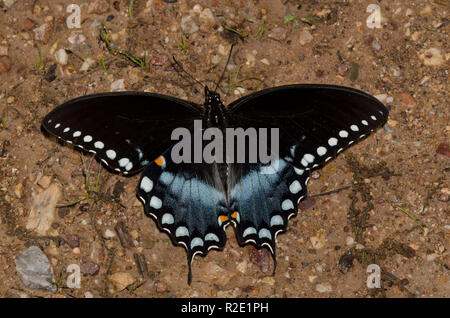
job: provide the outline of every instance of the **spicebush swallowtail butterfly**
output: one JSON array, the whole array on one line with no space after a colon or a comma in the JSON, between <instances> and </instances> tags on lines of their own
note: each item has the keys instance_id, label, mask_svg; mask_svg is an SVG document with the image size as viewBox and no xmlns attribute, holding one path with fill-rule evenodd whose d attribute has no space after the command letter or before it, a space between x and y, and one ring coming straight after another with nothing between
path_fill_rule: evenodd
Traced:
<instances>
[{"instance_id":1,"label":"spicebush swallowtail butterfly","mask_svg":"<svg viewBox=\"0 0 450 318\"><path fill-rule=\"evenodd\" d=\"M188 281L191 282L191 263L196 254L206 255L211 248L222 249L226 241L225 227L231 223L234 227L239 245L251 243L258 248L265 247L269 249L275 262L275 245L277 234L286 230L289 218L297 214L298 204L306 195L306 187L311 169L319 168L355 142L366 136L386 122L388 115L386 107L375 98L359 90L338 86L314 84L300 84L269 88L238 99L225 107L218 94L205 87L205 101L203 106L187 101L164 95L140 92L119 92L90 95L71 100L55 108L43 120L42 124L46 131L71 144L92 153L110 169L130 176L143 170L137 187L137 195L144 205L145 213L153 217L159 229L168 233L173 243L183 245L187 252L189 270ZM174 129L182 127L192 132L194 120L200 120L204 128L217 127L221 132L228 128L279 128L279 155L273 173L264 173L271 168L262 162L250 163L175 163L171 157L171 149L176 142L170 138Z\"/></svg>"}]
</instances>

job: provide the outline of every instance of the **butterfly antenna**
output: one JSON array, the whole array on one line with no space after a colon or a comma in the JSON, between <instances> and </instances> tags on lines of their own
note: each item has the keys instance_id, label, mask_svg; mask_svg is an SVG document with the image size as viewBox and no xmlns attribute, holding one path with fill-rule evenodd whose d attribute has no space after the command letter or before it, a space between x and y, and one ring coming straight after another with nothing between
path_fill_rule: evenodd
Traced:
<instances>
[{"instance_id":1,"label":"butterfly antenna","mask_svg":"<svg viewBox=\"0 0 450 318\"><path fill-rule=\"evenodd\" d=\"M183 73L187 74L189 78L193 80L196 83L202 86L202 87L206 86L206 85L199 81L195 78L183 68L181 64L176 60L175 56L172 56L173 59L175 64L180 68ZM175 70L181 77L181 75L178 69L176 67Z\"/></svg>"},{"instance_id":2,"label":"butterfly antenna","mask_svg":"<svg viewBox=\"0 0 450 318\"><path fill-rule=\"evenodd\" d=\"M215 93L219 87L219 85L223 78L227 69L227 67L230 61L232 55L232 51L234 46L234 44L232 44L230 50L227 60L226 64L222 73L220 77L218 83L217 81L216 87L214 91Z\"/></svg>"}]
</instances>

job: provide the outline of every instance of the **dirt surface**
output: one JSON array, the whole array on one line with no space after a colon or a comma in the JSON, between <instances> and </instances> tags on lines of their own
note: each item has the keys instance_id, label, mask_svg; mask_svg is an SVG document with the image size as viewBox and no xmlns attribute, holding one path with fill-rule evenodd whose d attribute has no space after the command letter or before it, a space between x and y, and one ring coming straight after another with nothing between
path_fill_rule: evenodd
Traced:
<instances>
[{"instance_id":1,"label":"dirt surface","mask_svg":"<svg viewBox=\"0 0 450 318\"><path fill-rule=\"evenodd\" d=\"M449 39L449 0L421 1L288 1L272 0L232 1L210 0L187 1L135 0L130 11L129 1L0 0L0 282L0 297L397 297L446 297L450 296L449 271L449 173L450 169L448 75ZM161 93L203 103L203 90L178 74L171 65L172 54L192 76L212 85L221 75L233 40L236 45L221 91L225 104L261 88L296 83L324 83L350 86L375 95L392 109L387 125L351 148L313 175L307 192L312 195L345 188L338 192L315 197L303 202L298 215L290 221L287 232L278 237L277 253L278 267L273 277L270 255L251 246L239 247L231 227L227 228L228 241L225 249L193 260L193 284L188 287L185 249L172 245L167 235L159 232L153 220L146 216L135 194L138 176L129 178L109 173L89 157L44 135L40 129L41 120L49 111L66 100L86 94L116 90L135 90ZM25 287L17 273L15 259L32 244L41 247L53 269L56 292ZM73 2L81 6L81 28L68 28L66 9ZM367 288L368 264L377 264L381 269L381 288ZM379 5L382 18L379 28L370 28L368 6L373 3ZM81 288L70 288L70 264L81 266ZM37 226L30 224L36 213L43 210L49 215ZM56 208L52 202L56 199L59 205L80 201L69 207ZM84 178L89 170L89 184Z\"/></svg>"}]
</instances>

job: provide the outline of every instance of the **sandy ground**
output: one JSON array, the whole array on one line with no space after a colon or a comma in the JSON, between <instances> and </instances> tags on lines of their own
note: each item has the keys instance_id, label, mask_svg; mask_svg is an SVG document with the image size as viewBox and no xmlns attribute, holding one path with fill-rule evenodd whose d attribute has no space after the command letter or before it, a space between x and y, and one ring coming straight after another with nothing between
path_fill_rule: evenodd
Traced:
<instances>
[{"instance_id":1,"label":"sandy ground","mask_svg":"<svg viewBox=\"0 0 450 318\"><path fill-rule=\"evenodd\" d=\"M288 1L274 0L232 1L210 0L187 1L136 0L130 12L129 1L3 0L0 4L0 259L0 297L446 297L450 295L448 250L450 225L448 213L450 155L449 136L448 61L449 0L406 1ZM142 206L134 195L138 176L128 178L110 173L93 161L88 171L83 165L91 162L89 157L44 135L39 128L42 117L61 102L86 94L116 90L136 90L162 93L203 103L202 89L180 77L171 65L172 54L195 77L210 83L217 81L224 67L230 45L234 40L237 44L229 68L231 81L222 81L222 97L226 103L259 89L291 83L326 83L355 87L378 97L391 109L388 125L346 151L313 176L308 191L312 195L349 187L339 192L317 197L303 204L297 217L291 220L287 232L278 237L278 269L273 277L268 253L257 251L251 246L239 247L231 227L227 228L228 240L226 248L195 259L193 263L193 283L188 287L186 257L183 248L172 245L167 235L159 232L153 220L144 215ZM16 270L15 259L31 245L39 246L50 261L57 291L26 288ZM73 2L81 7L80 28L68 28L66 8ZM381 288L367 288L368 264L377 264L381 271ZM367 11L371 3L378 4L381 16L379 29L366 20L374 13ZM80 289L71 286L71 263L81 267ZM105 31L113 48L110 52L99 36ZM31 224L37 210L44 219L39 225ZM140 66L127 59L126 55L147 61ZM72 206L55 209L55 205L81 201ZM86 170L90 173L90 187L85 181Z\"/></svg>"}]
</instances>

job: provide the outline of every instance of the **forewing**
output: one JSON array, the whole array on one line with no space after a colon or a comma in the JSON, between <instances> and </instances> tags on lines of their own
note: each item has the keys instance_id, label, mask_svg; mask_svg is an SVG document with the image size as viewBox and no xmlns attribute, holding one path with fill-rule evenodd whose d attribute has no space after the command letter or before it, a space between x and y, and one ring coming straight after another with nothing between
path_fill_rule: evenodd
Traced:
<instances>
[{"instance_id":1,"label":"forewing","mask_svg":"<svg viewBox=\"0 0 450 318\"><path fill-rule=\"evenodd\" d=\"M178 99L163 95L139 92L118 92L89 95L71 100L53 109L43 120L42 125L45 130L63 140L94 154L111 169L126 174L132 174L139 171L170 147L172 143L171 136L173 129L180 127L191 128L194 118L200 118L202 111L197 105Z\"/></svg>"},{"instance_id":2,"label":"forewing","mask_svg":"<svg viewBox=\"0 0 450 318\"><path fill-rule=\"evenodd\" d=\"M235 124L247 127L267 127L280 128L280 156L294 165L303 169L309 169L321 166L352 144L364 137L386 122L388 115L388 110L382 103L375 98L361 91L346 87L327 85L290 85L267 89L244 97L230 104L229 109Z\"/></svg>"}]
</instances>

